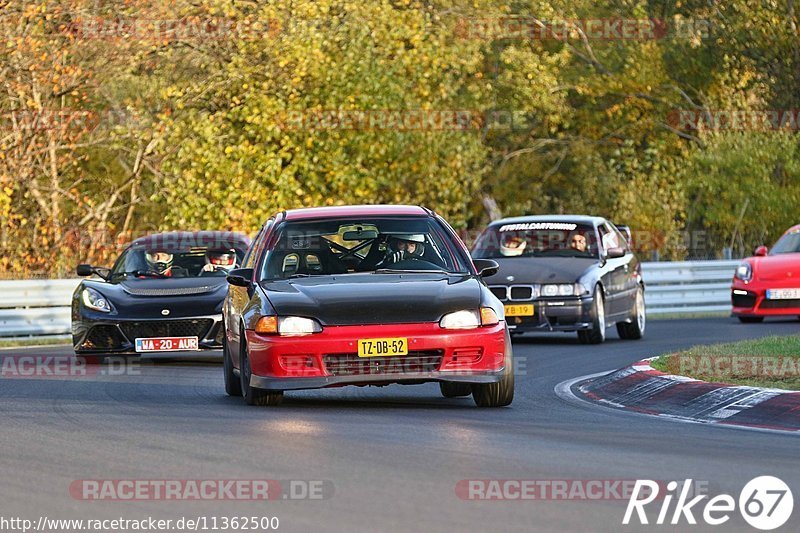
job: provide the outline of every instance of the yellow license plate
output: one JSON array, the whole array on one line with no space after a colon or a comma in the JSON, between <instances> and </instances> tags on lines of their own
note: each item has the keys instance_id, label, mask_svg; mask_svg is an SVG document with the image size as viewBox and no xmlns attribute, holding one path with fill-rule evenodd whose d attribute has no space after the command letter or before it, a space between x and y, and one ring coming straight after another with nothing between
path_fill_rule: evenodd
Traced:
<instances>
[{"instance_id":1,"label":"yellow license plate","mask_svg":"<svg viewBox=\"0 0 800 533\"><path fill-rule=\"evenodd\" d=\"M505 305L505 315L513 317L516 316L534 316L534 304L520 304L518 305Z\"/></svg>"},{"instance_id":2,"label":"yellow license plate","mask_svg":"<svg viewBox=\"0 0 800 533\"><path fill-rule=\"evenodd\" d=\"M397 356L408 354L408 345L407 338L381 338L379 339L360 339L358 342L358 357L364 357Z\"/></svg>"}]
</instances>

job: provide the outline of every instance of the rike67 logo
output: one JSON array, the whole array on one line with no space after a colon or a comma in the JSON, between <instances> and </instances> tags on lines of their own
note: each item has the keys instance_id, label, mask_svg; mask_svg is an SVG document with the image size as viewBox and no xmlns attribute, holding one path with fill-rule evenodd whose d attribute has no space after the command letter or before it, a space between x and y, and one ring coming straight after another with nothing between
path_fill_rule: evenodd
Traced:
<instances>
[{"instance_id":1,"label":"rike67 logo","mask_svg":"<svg viewBox=\"0 0 800 533\"><path fill-rule=\"evenodd\" d=\"M658 500L660 507L655 524L662 525L668 523L674 525L684 523L693 525L697 524L696 513L709 525L722 525L729 521L737 506L737 502L732 495L722 494L713 497L701 504L709 495L703 494L689 499L691 494L692 480L688 478L682 485L673 480L667 484L665 494L658 493L664 485L652 480L637 480L627 506L622 524L628 525L635 516L639 524L647 525L649 522L645 507ZM745 521L751 526L760 530L773 530L785 524L791 516L793 509L793 495L788 485L778 478L770 476L760 476L749 481L740 492L738 499L738 509ZM673 509L671 504L677 496L677 500Z\"/></svg>"}]
</instances>

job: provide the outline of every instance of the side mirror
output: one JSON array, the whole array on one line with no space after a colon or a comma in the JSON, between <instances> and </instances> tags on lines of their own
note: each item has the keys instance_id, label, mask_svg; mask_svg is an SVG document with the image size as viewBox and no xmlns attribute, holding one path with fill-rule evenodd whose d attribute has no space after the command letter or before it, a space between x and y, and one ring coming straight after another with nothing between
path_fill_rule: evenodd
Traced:
<instances>
[{"instance_id":1,"label":"side mirror","mask_svg":"<svg viewBox=\"0 0 800 533\"><path fill-rule=\"evenodd\" d=\"M234 269L229 272L227 276L227 281L230 285L242 287L248 287L250 286L254 271L252 268L240 268L238 269Z\"/></svg>"},{"instance_id":2,"label":"side mirror","mask_svg":"<svg viewBox=\"0 0 800 533\"><path fill-rule=\"evenodd\" d=\"M625 256L626 252L624 248L617 247L613 247L606 250L606 257L611 259L616 258L620 258Z\"/></svg>"},{"instance_id":3,"label":"side mirror","mask_svg":"<svg viewBox=\"0 0 800 533\"><path fill-rule=\"evenodd\" d=\"M496 261L489 259L474 259L473 263L480 277L487 277L491 276L495 274L499 271L500 267Z\"/></svg>"},{"instance_id":4,"label":"side mirror","mask_svg":"<svg viewBox=\"0 0 800 533\"><path fill-rule=\"evenodd\" d=\"M89 264L79 264L76 269L76 275L83 277L91 276L94 272L94 268Z\"/></svg>"},{"instance_id":5,"label":"side mirror","mask_svg":"<svg viewBox=\"0 0 800 533\"><path fill-rule=\"evenodd\" d=\"M768 252L768 248L766 246L762 245L756 248L753 255L761 257L762 256L766 256Z\"/></svg>"}]
</instances>

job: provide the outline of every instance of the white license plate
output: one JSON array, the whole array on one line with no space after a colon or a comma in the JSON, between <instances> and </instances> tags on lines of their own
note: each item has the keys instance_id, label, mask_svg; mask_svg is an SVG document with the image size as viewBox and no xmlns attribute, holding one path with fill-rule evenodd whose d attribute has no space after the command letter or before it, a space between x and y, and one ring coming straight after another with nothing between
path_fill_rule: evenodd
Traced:
<instances>
[{"instance_id":1,"label":"white license plate","mask_svg":"<svg viewBox=\"0 0 800 533\"><path fill-rule=\"evenodd\" d=\"M135 350L140 353L153 352L191 351L199 350L199 338L195 336L193 337L174 337L152 338L135 338Z\"/></svg>"},{"instance_id":2,"label":"white license plate","mask_svg":"<svg viewBox=\"0 0 800 533\"><path fill-rule=\"evenodd\" d=\"M766 292L766 298L770 300L800 299L800 288L787 288L785 289L768 289Z\"/></svg>"}]
</instances>

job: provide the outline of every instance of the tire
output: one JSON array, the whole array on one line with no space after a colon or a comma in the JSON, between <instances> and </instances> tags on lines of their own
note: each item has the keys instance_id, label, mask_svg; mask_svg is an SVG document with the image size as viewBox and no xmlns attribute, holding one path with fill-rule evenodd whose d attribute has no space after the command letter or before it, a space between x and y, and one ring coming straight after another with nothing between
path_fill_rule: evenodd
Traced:
<instances>
[{"instance_id":1,"label":"tire","mask_svg":"<svg viewBox=\"0 0 800 533\"><path fill-rule=\"evenodd\" d=\"M452 398L469 396L472 392L472 388L470 384L466 383L440 382L439 385L442 396L446 398Z\"/></svg>"},{"instance_id":2,"label":"tire","mask_svg":"<svg viewBox=\"0 0 800 533\"><path fill-rule=\"evenodd\" d=\"M628 340L637 340L642 338L644 334L646 326L646 313L644 301L644 290L640 287L637 292L633 309L631 323L617 323L616 326L620 338Z\"/></svg>"},{"instance_id":3,"label":"tire","mask_svg":"<svg viewBox=\"0 0 800 533\"><path fill-rule=\"evenodd\" d=\"M510 336L507 332L506 337L506 362L503 376L500 381L495 383L483 384L471 384L473 400L478 407L502 407L510 405L513 401L515 385L514 381L513 360Z\"/></svg>"},{"instance_id":4,"label":"tire","mask_svg":"<svg viewBox=\"0 0 800 533\"><path fill-rule=\"evenodd\" d=\"M764 321L764 317L760 317L756 316L757 317L749 316L738 316L739 321L743 323L760 323Z\"/></svg>"},{"instance_id":5,"label":"tire","mask_svg":"<svg viewBox=\"0 0 800 533\"><path fill-rule=\"evenodd\" d=\"M223 362L225 390L229 396L242 397L242 392L240 377L235 375L234 368L228 347L227 338L226 336L223 340Z\"/></svg>"},{"instance_id":6,"label":"tire","mask_svg":"<svg viewBox=\"0 0 800 533\"><path fill-rule=\"evenodd\" d=\"M599 344L605 341L606 333L605 306L603 292L599 287L595 287L593 299L594 304L592 312L593 325L591 329L578 331L578 335L579 341L583 344Z\"/></svg>"},{"instance_id":7,"label":"tire","mask_svg":"<svg viewBox=\"0 0 800 533\"><path fill-rule=\"evenodd\" d=\"M254 406L277 406L283 401L283 391L267 391L251 387L249 382L251 375L251 371L246 343L242 337L241 345L240 382L241 391L246 404Z\"/></svg>"}]
</instances>

